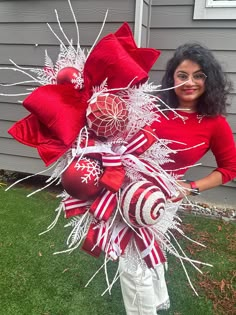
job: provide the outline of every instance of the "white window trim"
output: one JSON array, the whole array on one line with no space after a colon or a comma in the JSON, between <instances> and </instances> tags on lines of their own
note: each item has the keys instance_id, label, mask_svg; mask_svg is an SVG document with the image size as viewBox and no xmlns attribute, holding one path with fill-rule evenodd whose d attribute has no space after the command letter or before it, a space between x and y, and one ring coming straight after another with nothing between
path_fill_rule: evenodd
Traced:
<instances>
[{"instance_id":1,"label":"white window trim","mask_svg":"<svg viewBox=\"0 0 236 315\"><path fill-rule=\"evenodd\" d=\"M206 0L206 7L224 7L222 8L229 7L236 7L236 1L231 1L223 0L225 1L211 0Z\"/></svg>"},{"instance_id":2,"label":"white window trim","mask_svg":"<svg viewBox=\"0 0 236 315\"><path fill-rule=\"evenodd\" d=\"M224 1L204 0L195 0L194 8L194 12L193 19L197 20L202 19L209 20L214 19L223 20L221 19L230 20L236 20L236 1Z\"/></svg>"},{"instance_id":3,"label":"white window trim","mask_svg":"<svg viewBox=\"0 0 236 315\"><path fill-rule=\"evenodd\" d=\"M135 9L135 13L134 30L134 38L137 46L140 47L141 45L142 25L143 11L143 7L144 5L143 0L136 0Z\"/></svg>"}]
</instances>

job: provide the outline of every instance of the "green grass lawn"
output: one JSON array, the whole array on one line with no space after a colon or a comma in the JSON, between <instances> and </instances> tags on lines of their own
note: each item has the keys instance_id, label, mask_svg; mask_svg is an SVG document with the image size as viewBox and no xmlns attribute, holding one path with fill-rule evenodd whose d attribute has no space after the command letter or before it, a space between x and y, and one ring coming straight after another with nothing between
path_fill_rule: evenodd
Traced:
<instances>
[{"instance_id":1,"label":"green grass lawn","mask_svg":"<svg viewBox=\"0 0 236 315\"><path fill-rule=\"evenodd\" d=\"M37 235L46 229L55 216L54 210L58 205L59 200L55 198L55 192L41 192L29 198L25 198L31 188L17 186L6 192L0 186L0 257L1 261L0 276L0 315L102 315L125 315L120 289L119 282L115 284L112 290L112 295L107 294L100 296L106 288L104 272L102 271L97 275L87 288L84 287L86 283L103 262L103 258L96 259L79 250L75 251L71 254L53 255L53 252L66 249L65 241L69 230L63 227L67 220L61 217L55 229L41 236ZM187 251L191 253L195 259L199 259L213 264L214 268L204 267L202 276L191 268L187 268L200 297L196 297L190 289L180 263L172 257L169 258L169 269L167 278L172 306L168 312L160 312L160 314L187 315L236 314L233 302L235 300L235 287L233 283L235 274L235 239L236 225L187 215L184 219L185 223L184 228L188 234L206 244L208 248L203 250L187 241L180 240ZM117 263L110 263L109 270L111 274L115 272L117 267Z\"/></svg>"}]
</instances>

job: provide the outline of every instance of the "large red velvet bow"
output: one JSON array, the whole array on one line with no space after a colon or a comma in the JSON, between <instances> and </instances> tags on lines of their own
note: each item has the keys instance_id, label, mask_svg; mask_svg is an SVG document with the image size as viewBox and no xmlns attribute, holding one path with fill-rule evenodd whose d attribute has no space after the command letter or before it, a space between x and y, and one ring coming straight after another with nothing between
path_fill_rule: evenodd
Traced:
<instances>
[{"instance_id":1,"label":"large red velvet bow","mask_svg":"<svg viewBox=\"0 0 236 315\"><path fill-rule=\"evenodd\" d=\"M87 104L88 94L86 90L76 91L73 86L68 84L69 85L47 85L38 88L34 91L24 100L23 104L27 110L31 111L31 114L14 124L8 131L16 140L26 145L31 146L36 148L41 158L47 166L54 162L69 149L83 127L86 123L86 119L85 115Z\"/></svg>"},{"instance_id":2,"label":"large red velvet bow","mask_svg":"<svg viewBox=\"0 0 236 315\"><path fill-rule=\"evenodd\" d=\"M80 130L86 123L86 114L87 102L91 96L93 86L100 86L105 79L107 78L108 88L120 88L128 85L133 80L133 84L138 84L147 80L150 69L160 54L160 51L149 48L138 48L134 41L132 33L127 23L124 23L114 34L110 34L103 38L95 47L87 58L84 69L84 89L75 91L74 86L66 85L47 85L38 88L34 91L24 100L23 105L28 109L31 114L25 118L19 121L10 128L9 133L18 141L26 145L34 147L38 150L40 156L47 166L59 159L71 146L78 135Z\"/></svg>"}]
</instances>

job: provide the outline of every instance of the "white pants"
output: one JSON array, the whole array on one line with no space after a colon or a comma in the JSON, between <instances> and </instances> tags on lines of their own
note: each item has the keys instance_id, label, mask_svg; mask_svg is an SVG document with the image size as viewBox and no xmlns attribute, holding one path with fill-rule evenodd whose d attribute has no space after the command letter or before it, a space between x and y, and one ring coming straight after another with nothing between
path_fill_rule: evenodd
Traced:
<instances>
[{"instance_id":1,"label":"white pants","mask_svg":"<svg viewBox=\"0 0 236 315\"><path fill-rule=\"evenodd\" d=\"M120 280L123 298L126 311L126 315L156 315L157 309L167 309L169 306L169 298L165 278L164 272L164 268L162 264L158 265L155 269L150 269L146 268L144 271L141 266L137 266L137 270L134 272L129 272L125 259L126 258L120 258L119 266L120 276Z\"/></svg>"}]
</instances>

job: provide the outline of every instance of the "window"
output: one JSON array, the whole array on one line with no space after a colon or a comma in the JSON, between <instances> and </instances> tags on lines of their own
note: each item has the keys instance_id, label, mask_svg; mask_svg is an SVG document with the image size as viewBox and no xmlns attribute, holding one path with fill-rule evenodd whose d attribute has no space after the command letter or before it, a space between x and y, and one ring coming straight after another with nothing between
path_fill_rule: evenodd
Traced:
<instances>
[{"instance_id":1,"label":"window","mask_svg":"<svg viewBox=\"0 0 236 315\"><path fill-rule=\"evenodd\" d=\"M234 0L206 0L206 7L236 7L236 1Z\"/></svg>"},{"instance_id":2,"label":"window","mask_svg":"<svg viewBox=\"0 0 236 315\"><path fill-rule=\"evenodd\" d=\"M196 19L227 19L236 20L236 0L195 0L194 9L194 14L193 18Z\"/></svg>"}]
</instances>

